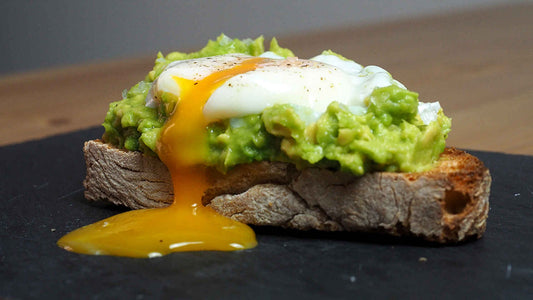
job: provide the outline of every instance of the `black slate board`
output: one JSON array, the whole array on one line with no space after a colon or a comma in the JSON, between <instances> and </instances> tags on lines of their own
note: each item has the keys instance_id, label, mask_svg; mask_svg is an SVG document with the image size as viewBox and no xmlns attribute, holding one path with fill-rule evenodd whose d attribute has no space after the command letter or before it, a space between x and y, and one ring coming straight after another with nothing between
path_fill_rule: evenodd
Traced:
<instances>
[{"instance_id":1,"label":"black slate board","mask_svg":"<svg viewBox=\"0 0 533 300\"><path fill-rule=\"evenodd\" d=\"M484 238L459 245L445 247L387 238L354 234L299 233L269 228L256 228L259 245L254 249L238 252L204 252L178 253L159 258L145 259L79 255L59 249L55 243L62 235L74 229L120 212L123 208L93 205L84 200L82 182L86 171L81 150L83 141L101 136L101 128L91 129L20 144L0 147L0 225L0 298L78 298L82 299L225 298L385 298L392 299L415 298L533 298L533 157L470 151L483 160L492 172L493 180L488 228ZM428 261L419 261L422 256Z\"/></svg>"}]
</instances>

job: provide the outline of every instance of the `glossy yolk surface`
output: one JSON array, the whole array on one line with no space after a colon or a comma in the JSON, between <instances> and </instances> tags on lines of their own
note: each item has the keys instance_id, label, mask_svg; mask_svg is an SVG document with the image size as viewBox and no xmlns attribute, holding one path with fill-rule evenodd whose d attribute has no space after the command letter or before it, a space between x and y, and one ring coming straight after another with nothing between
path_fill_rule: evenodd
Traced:
<instances>
[{"instance_id":1,"label":"glossy yolk surface","mask_svg":"<svg viewBox=\"0 0 533 300\"><path fill-rule=\"evenodd\" d=\"M64 236L58 241L58 245L67 250L80 253L98 255L110 255L134 257L155 257L178 251L220 250L227 251L251 248L257 244L253 230L246 225L222 216L202 205L201 198L207 187L205 169L201 164L206 151L205 138L205 122L202 110L205 103L213 91L231 77L253 70L262 62L262 58L251 58L232 68L220 70L198 81L174 78L180 87L179 103L173 115L165 126L157 147L159 156L171 173L175 195L173 204L167 208L135 210L126 212L78 229Z\"/></svg>"}]
</instances>

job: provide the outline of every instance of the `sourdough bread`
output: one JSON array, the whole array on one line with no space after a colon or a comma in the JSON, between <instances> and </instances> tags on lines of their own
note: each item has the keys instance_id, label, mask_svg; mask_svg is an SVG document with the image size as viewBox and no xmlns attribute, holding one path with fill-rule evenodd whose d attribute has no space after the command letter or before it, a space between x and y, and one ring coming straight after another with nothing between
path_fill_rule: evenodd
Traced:
<instances>
[{"instance_id":1,"label":"sourdough bread","mask_svg":"<svg viewBox=\"0 0 533 300\"><path fill-rule=\"evenodd\" d=\"M491 179L489 171L478 158L459 150L447 147L433 169L427 172L411 173L373 172L360 177L341 172L315 168L298 170L291 164L279 162L260 162L238 166L224 175L212 170L208 172L210 187L205 193L202 202L221 214L250 225L273 226L303 230L374 232L400 236L415 236L425 240L441 243L452 243L482 236L485 230L489 207L489 198ZM85 142L84 149L87 171L84 182L86 199L95 201L102 200L136 209L168 206L173 200L173 188L168 168L157 158L135 152L121 150L97 140Z\"/></svg>"}]
</instances>

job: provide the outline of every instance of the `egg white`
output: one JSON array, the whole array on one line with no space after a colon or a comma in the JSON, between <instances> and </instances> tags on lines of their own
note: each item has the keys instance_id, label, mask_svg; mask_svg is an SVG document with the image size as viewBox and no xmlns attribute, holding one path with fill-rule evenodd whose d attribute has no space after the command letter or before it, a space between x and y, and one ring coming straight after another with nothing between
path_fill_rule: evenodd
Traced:
<instances>
[{"instance_id":1,"label":"egg white","mask_svg":"<svg viewBox=\"0 0 533 300\"><path fill-rule=\"evenodd\" d=\"M297 107L303 107L314 112L312 116L318 116L325 111L331 102L336 101L347 106L354 113L361 114L366 112L365 100L376 88L394 85L405 88L403 84L393 79L387 71L377 66L364 67L351 60L343 59L335 55L321 54L310 59L286 58L281 57L272 52L266 52L260 55L268 60L256 69L230 78L213 92L202 109L207 122L261 113L265 108L278 104L291 104ZM159 94L169 93L179 97L181 89L175 78L198 81L217 71L234 67L252 57L242 54L229 54L217 56L179 61L169 64L154 83L146 102L148 106L156 107ZM441 109L438 102L427 104L421 102L418 110L425 125L436 119L437 112Z\"/></svg>"}]
</instances>

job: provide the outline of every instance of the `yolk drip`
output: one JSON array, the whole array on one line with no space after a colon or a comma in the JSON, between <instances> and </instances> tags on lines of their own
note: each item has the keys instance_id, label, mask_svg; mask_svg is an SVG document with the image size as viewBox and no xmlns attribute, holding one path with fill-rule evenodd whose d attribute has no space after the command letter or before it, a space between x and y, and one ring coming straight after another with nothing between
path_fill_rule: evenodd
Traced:
<instances>
[{"instance_id":1,"label":"yolk drip","mask_svg":"<svg viewBox=\"0 0 533 300\"><path fill-rule=\"evenodd\" d=\"M213 210L202 205L201 198L207 187L206 170L201 164L207 150L205 135L206 123L203 116L203 107L213 91L231 77L256 69L263 59L259 58L251 58L231 68L218 71L198 81L175 78L181 90L176 110L165 126L157 146L158 155L168 168L172 177L175 197L173 204L167 208L135 210L126 212L78 229L64 236L58 241L58 245L69 251L86 254L137 257L153 257L179 251L190 251L211 250L228 251L252 248L257 244L253 230L246 225L220 215Z\"/></svg>"}]
</instances>

